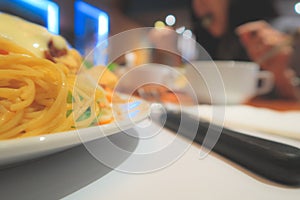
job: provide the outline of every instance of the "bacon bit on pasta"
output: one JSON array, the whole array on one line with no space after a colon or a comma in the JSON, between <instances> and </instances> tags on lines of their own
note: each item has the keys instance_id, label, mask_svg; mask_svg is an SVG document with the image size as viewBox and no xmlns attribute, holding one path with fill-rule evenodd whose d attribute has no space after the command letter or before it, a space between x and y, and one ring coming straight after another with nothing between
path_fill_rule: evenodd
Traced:
<instances>
[{"instance_id":1,"label":"bacon bit on pasta","mask_svg":"<svg viewBox=\"0 0 300 200\"><path fill-rule=\"evenodd\" d=\"M49 50L44 52L44 54L45 58L53 62L55 62L54 58L63 56L67 54L67 49L57 49L54 45L53 40L50 40L48 44L48 46Z\"/></svg>"},{"instance_id":2,"label":"bacon bit on pasta","mask_svg":"<svg viewBox=\"0 0 300 200\"><path fill-rule=\"evenodd\" d=\"M1 49L0 50L0 54L3 55L8 55L10 53L8 51Z\"/></svg>"},{"instance_id":3,"label":"bacon bit on pasta","mask_svg":"<svg viewBox=\"0 0 300 200\"><path fill-rule=\"evenodd\" d=\"M109 118L111 119L103 120L98 122L98 125L102 125L111 123L113 120L113 118Z\"/></svg>"}]
</instances>

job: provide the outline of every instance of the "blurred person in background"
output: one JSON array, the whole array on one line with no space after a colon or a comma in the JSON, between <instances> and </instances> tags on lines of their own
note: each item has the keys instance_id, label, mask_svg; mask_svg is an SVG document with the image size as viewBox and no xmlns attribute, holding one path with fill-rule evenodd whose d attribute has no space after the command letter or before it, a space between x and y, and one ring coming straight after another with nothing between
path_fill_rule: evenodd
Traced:
<instances>
[{"instance_id":1,"label":"blurred person in background","mask_svg":"<svg viewBox=\"0 0 300 200\"><path fill-rule=\"evenodd\" d=\"M271 58L263 59L270 49L277 48L288 41L288 37L286 33L281 32L271 25L279 16L275 8L274 1L268 0L191 0L191 4L193 27L197 42L209 53L213 60L228 60L253 61L259 64L261 69L271 71L274 75L275 84L273 92L269 96L273 98L276 97L288 99L299 99L299 92L297 86L297 77L290 65L290 61L293 53L293 49L291 45L285 45Z\"/></svg>"},{"instance_id":2,"label":"blurred person in background","mask_svg":"<svg viewBox=\"0 0 300 200\"><path fill-rule=\"evenodd\" d=\"M213 60L237 60L248 61L249 58L235 31L237 27L245 23L258 20L264 20L270 22L278 16L277 12L273 4L274 0L191 0L192 23L193 29L197 42L209 53Z\"/></svg>"},{"instance_id":3,"label":"blurred person in background","mask_svg":"<svg viewBox=\"0 0 300 200\"><path fill-rule=\"evenodd\" d=\"M247 23L238 27L236 31L250 58L254 61L260 65L263 70L267 70L272 72L274 76L275 82L275 95L288 99L300 99L299 94L299 72L300 66L299 53L296 49L300 47L300 40L299 34L294 36L289 35L279 31L274 28L269 24L264 21L256 21Z\"/></svg>"}]
</instances>

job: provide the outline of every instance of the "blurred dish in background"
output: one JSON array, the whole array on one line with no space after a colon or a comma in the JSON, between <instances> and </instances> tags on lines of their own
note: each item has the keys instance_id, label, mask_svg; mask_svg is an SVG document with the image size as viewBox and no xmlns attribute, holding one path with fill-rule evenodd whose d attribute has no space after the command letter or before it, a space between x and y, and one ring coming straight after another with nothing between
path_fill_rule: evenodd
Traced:
<instances>
[{"instance_id":1,"label":"blurred dish in background","mask_svg":"<svg viewBox=\"0 0 300 200\"><path fill-rule=\"evenodd\" d=\"M117 91L124 92L129 94L133 94L136 89L145 85L153 84L160 85L166 88L171 91L179 91L185 88L186 82L183 73L182 68L176 68L165 65L154 63L147 63L149 64L144 64L138 67L126 68L123 73L119 75L119 79L116 88Z\"/></svg>"}]
</instances>

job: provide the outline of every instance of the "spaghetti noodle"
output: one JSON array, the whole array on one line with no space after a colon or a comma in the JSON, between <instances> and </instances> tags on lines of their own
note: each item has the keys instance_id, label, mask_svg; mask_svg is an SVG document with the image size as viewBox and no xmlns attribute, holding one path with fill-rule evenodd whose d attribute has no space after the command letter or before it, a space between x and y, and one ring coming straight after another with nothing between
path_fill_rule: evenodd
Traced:
<instances>
[{"instance_id":1,"label":"spaghetti noodle","mask_svg":"<svg viewBox=\"0 0 300 200\"><path fill-rule=\"evenodd\" d=\"M0 37L0 139L8 139L12 138L34 136L49 133L59 132L81 127L86 127L105 122L110 122L112 117L110 105L106 97L105 92L100 86L96 89L92 84L78 84L83 82L80 80L86 78L85 76L76 74L75 64L70 66L66 64L67 62L60 61L56 63L47 59L38 57L28 50L3 37ZM78 55L74 49L72 55ZM79 61L77 57L73 59Z\"/></svg>"}]
</instances>

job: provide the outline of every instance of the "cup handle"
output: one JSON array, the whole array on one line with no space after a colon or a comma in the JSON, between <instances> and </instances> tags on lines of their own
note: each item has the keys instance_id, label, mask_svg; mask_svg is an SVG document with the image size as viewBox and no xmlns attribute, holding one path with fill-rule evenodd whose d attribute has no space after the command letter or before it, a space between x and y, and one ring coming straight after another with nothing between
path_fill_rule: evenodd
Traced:
<instances>
[{"instance_id":1,"label":"cup handle","mask_svg":"<svg viewBox=\"0 0 300 200\"><path fill-rule=\"evenodd\" d=\"M265 94L269 92L273 89L274 83L274 78L272 73L268 71L260 71L258 75L258 80L262 81L261 82L261 84L262 85L258 86L257 90L256 95L261 95Z\"/></svg>"}]
</instances>

